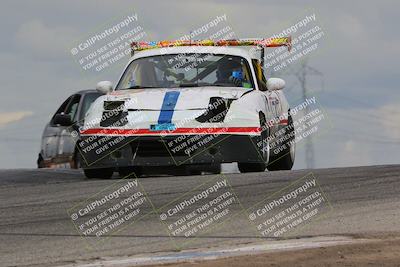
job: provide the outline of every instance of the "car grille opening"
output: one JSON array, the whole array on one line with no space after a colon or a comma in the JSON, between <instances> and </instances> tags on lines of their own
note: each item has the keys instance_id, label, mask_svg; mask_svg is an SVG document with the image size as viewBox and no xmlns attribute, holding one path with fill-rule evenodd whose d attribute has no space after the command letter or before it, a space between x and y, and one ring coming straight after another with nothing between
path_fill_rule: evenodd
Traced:
<instances>
[{"instance_id":1,"label":"car grille opening","mask_svg":"<svg viewBox=\"0 0 400 267\"><path fill-rule=\"evenodd\" d=\"M133 153L136 153L137 158L138 157L171 157L171 153L168 150L166 146L163 142L164 141L160 139L158 140L137 140L133 141L130 143ZM172 156L187 156L183 151L180 152L172 154Z\"/></svg>"}]
</instances>

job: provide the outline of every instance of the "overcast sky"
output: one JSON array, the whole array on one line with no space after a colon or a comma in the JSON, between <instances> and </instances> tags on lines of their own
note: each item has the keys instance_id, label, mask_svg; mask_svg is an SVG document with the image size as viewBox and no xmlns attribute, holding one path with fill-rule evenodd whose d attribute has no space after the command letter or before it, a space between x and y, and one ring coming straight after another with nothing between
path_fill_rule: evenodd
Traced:
<instances>
[{"instance_id":1,"label":"overcast sky","mask_svg":"<svg viewBox=\"0 0 400 267\"><path fill-rule=\"evenodd\" d=\"M146 40L158 40L178 38L202 26L217 16L226 15L225 25L230 26L237 37L268 37L289 27L309 14L316 14L316 22L324 31L324 38L317 50L310 53L308 59L309 65L321 72L324 76L310 76L308 84L311 91L316 93L332 122L333 128L314 139L315 167L326 167L399 163L400 135L400 98L398 80L400 76L400 37L398 29L398 19L399 1L313 1L149 1L2 1L0 12L0 25L2 36L0 43L0 71L2 96L0 100L0 168L35 168L43 128L63 100L77 90L93 88L99 80L116 81L128 58L122 60L109 69L97 74L83 71L70 52L80 41L109 26L128 14L138 14L136 25L141 25L146 33ZM300 94L300 87L288 73L281 73L290 82L285 94L294 102ZM295 168L304 168L304 146L299 146ZM300 66L300 61L290 66L294 69Z\"/></svg>"}]
</instances>

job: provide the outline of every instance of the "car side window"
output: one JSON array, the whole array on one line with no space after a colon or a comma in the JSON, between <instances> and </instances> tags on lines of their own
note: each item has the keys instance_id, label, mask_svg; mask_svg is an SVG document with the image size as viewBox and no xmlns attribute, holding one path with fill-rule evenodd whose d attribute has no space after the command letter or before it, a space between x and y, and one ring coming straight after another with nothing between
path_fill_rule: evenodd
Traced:
<instances>
[{"instance_id":1,"label":"car side window","mask_svg":"<svg viewBox=\"0 0 400 267\"><path fill-rule=\"evenodd\" d=\"M53 116L50 122L51 125L54 125L53 121L55 116L58 114L64 113L67 107L67 106L71 100L73 96L71 96L67 98L61 105L57 110L56 112Z\"/></svg>"},{"instance_id":2,"label":"car side window","mask_svg":"<svg viewBox=\"0 0 400 267\"><path fill-rule=\"evenodd\" d=\"M72 97L71 95L70 97L66 99L63 103L58 109L55 114L56 116L56 114L60 114L64 112L65 112L65 110L69 102L71 101Z\"/></svg>"},{"instance_id":3,"label":"car side window","mask_svg":"<svg viewBox=\"0 0 400 267\"><path fill-rule=\"evenodd\" d=\"M68 105L64 113L70 115L72 122L76 122L77 120L77 112L79 104L81 97L80 95L74 95Z\"/></svg>"}]
</instances>

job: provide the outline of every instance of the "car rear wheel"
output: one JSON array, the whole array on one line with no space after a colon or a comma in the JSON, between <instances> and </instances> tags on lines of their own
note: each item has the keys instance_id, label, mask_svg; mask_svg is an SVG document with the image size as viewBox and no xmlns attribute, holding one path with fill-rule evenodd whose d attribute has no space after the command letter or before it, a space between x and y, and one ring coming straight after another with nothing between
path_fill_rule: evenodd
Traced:
<instances>
[{"instance_id":1,"label":"car rear wheel","mask_svg":"<svg viewBox=\"0 0 400 267\"><path fill-rule=\"evenodd\" d=\"M44 160L41 154L39 152L38 156L37 163L38 168L45 168Z\"/></svg>"},{"instance_id":2,"label":"car rear wheel","mask_svg":"<svg viewBox=\"0 0 400 267\"><path fill-rule=\"evenodd\" d=\"M81 157L77 149L75 149L74 155L72 161L71 168L74 169L80 169L81 167Z\"/></svg>"},{"instance_id":3,"label":"car rear wheel","mask_svg":"<svg viewBox=\"0 0 400 267\"><path fill-rule=\"evenodd\" d=\"M84 173L87 178L91 179L93 178L108 179L112 177L114 170L113 168L102 168L98 169L84 169Z\"/></svg>"}]
</instances>

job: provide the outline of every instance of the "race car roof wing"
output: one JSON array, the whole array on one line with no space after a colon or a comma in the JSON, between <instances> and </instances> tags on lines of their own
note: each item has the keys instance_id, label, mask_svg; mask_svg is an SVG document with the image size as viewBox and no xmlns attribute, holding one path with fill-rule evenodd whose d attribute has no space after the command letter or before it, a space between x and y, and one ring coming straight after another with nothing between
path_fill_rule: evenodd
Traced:
<instances>
[{"instance_id":1,"label":"race car roof wing","mask_svg":"<svg viewBox=\"0 0 400 267\"><path fill-rule=\"evenodd\" d=\"M139 51L158 48L174 47L183 46L236 46L234 47L243 46L256 46L261 48L286 46L290 52L291 46L291 36L287 36L289 37L285 37L262 39L242 39L220 40L184 40L152 42L131 42L131 54L133 55L135 51Z\"/></svg>"}]
</instances>

